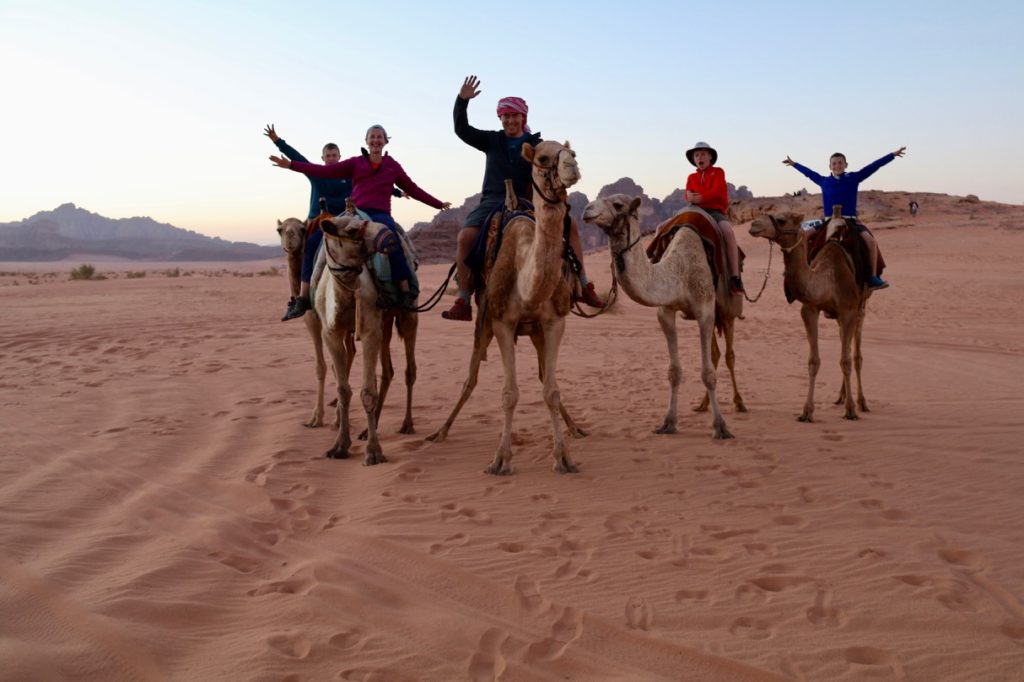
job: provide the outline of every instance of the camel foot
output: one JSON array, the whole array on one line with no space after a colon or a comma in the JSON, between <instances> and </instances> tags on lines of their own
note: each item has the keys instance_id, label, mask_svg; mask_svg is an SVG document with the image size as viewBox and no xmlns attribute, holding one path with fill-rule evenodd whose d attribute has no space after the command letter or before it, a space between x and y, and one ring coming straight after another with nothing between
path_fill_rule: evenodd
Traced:
<instances>
[{"instance_id":1,"label":"camel foot","mask_svg":"<svg viewBox=\"0 0 1024 682\"><path fill-rule=\"evenodd\" d=\"M442 428L426 437L426 441L437 443L443 442L446 438L447 434L447 429Z\"/></svg>"},{"instance_id":2,"label":"camel foot","mask_svg":"<svg viewBox=\"0 0 1024 682\"><path fill-rule=\"evenodd\" d=\"M862 412L869 412L871 411L868 407L865 400L862 399L858 401L858 409Z\"/></svg>"},{"instance_id":3,"label":"camel foot","mask_svg":"<svg viewBox=\"0 0 1024 682\"><path fill-rule=\"evenodd\" d=\"M566 432L569 437L578 439L586 437L590 435L588 431L575 426L573 427L568 427Z\"/></svg>"},{"instance_id":4,"label":"camel foot","mask_svg":"<svg viewBox=\"0 0 1024 682\"><path fill-rule=\"evenodd\" d=\"M357 437L357 440L363 441L367 440L368 436L368 431L369 430L365 429L359 433Z\"/></svg>"},{"instance_id":5,"label":"camel foot","mask_svg":"<svg viewBox=\"0 0 1024 682\"><path fill-rule=\"evenodd\" d=\"M813 416L809 413L804 412L797 419L797 421L807 423L813 423Z\"/></svg>"},{"instance_id":6,"label":"camel foot","mask_svg":"<svg viewBox=\"0 0 1024 682\"><path fill-rule=\"evenodd\" d=\"M489 466L484 471L484 473L495 475L511 475L513 472L513 468L511 465L510 460L496 455L495 458Z\"/></svg>"},{"instance_id":7,"label":"camel foot","mask_svg":"<svg viewBox=\"0 0 1024 682\"><path fill-rule=\"evenodd\" d=\"M835 405L840 405L844 403L845 401L845 395L841 394L840 395L833 403Z\"/></svg>"},{"instance_id":8,"label":"camel foot","mask_svg":"<svg viewBox=\"0 0 1024 682\"><path fill-rule=\"evenodd\" d=\"M673 421L666 419L661 426L660 426L652 431L657 434L673 434L677 433L677 424Z\"/></svg>"},{"instance_id":9,"label":"camel foot","mask_svg":"<svg viewBox=\"0 0 1024 682\"><path fill-rule=\"evenodd\" d=\"M314 413L308 421L303 422L303 426L309 428L318 428L323 426L323 418L322 413L320 414Z\"/></svg>"},{"instance_id":10,"label":"camel foot","mask_svg":"<svg viewBox=\"0 0 1024 682\"><path fill-rule=\"evenodd\" d=\"M735 407L736 411L740 413L745 413L749 411L745 404L741 398L737 398L734 402Z\"/></svg>"},{"instance_id":11,"label":"camel foot","mask_svg":"<svg viewBox=\"0 0 1024 682\"><path fill-rule=\"evenodd\" d=\"M719 425L715 425L713 433L713 440L726 440L735 438L733 434L728 429L726 425L723 423Z\"/></svg>"},{"instance_id":12,"label":"camel foot","mask_svg":"<svg viewBox=\"0 0 1024 682\"><path fill-rule=\"evenodd\" d=\"M372 452L368 451L365 456L363 462L363 466L371 466L387 462L386 458L382 452Z\"/></svg>"},{"instance_id":13,"label":"camel foot","mask_svg":"<svg viewBox=\"0 0 1024 682\"><path fill-rule=\"evenodd\" d=\"M329 450L325 453L325 457L331 459L346 459L350 456L347 448L342 448L336 447Z\"/></svg>"},{"instance_id":14,"label":"camel foot","mask_svg":"<svg viewBox=\"0 0 1024 682\"><path fill-rule=\"evenodd\" d=\"M709 408L709 399L706 394L705 396L699 404L693 407L693 412L699 413L703 412L707 412Z\"/></svg>"},{"instance_id":15,"label":"camel foot","mask_svg":"<svg viewBox=\"0 0 1024 682\"><path fill-rule=\"evenodd\" d=\"M553 466L553 471L560 474L574 473L578 473L579 471L578 467L566 455L560 458L556 457Z\"/></svg>"},{"instance_id":16,"label":"camel foot","mask_svg":"<svg viewBox=\"0 0 1024 682\"><path fill-rule=\"evenodd\" d=\"M854 412L848 412L844 414L844 419L853 421L858 420L859 420L859 416Z\"/></svg>"},{"instance_id":17,"label":"camel foot","mask_svg":"<svg viewBox=\"0 0 1024 682\"><path fill-rule=\"evenodd\" d=\"M403 434L415 434L415 431L413 423L410 419L409 421L403 423L398 432L398 433Z\"/></svg>"}]
</instances>

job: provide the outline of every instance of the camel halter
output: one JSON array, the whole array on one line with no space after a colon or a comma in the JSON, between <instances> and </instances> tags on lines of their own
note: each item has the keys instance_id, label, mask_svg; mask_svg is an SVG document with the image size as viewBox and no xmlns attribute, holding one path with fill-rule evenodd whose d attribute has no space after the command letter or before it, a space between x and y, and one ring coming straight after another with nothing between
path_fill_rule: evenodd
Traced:
<instances>
[{"instance_id":1,"label":"camel halter","mask_svg":"<svg viewBox=\"0 0 1024 682\"><path fill-rule=\"evenodd\" d=\"M325 255L327 260L326 266L335 277L335 280L344 288L353 293L359 290L358 286L351 286L342 279L342 276L352 274L357 277L363 272L363 265L348 265L338 264L334 259L329 249L325 249ZM338 241L347 241L353 243L360 244L364 243L363 236L369 221L364 221L357 234L357 238L346 235L336 235L324 232L324 236L330 239Z\"/></svg>"},{"instance_id":2,"label":"camel halter","mask_svg":"<svg viewBox=\"0 0 1024 682\"><path fill-rule=\"evenodd\" d=\"M800 229L798 239L791 247L784 247L779 243L780 250L787 254L791 252L803 242L805 232ZM778 222L773 215L769 214L768 215L773 227L776 231L777 235L782 235L784 233ZM791 234L791 232L786 232L785 234ZM778 240L770 240L774 242Z\"/></svg>"},{"instance_id":3,"label":"camel halter","mask_svg":"<svg viewBox=\"0 0 1024 682\"><path fill-rule=\"evenodd\" d=\"M568 153L568 149L562 148L556 155L554 163L550 167L531 162L531 165L544 171L544 177L550 187L557 192L560 188L563 192L566 188L559 182L560 187L556 186L555 180L562 153ZM555 205L565 203L562 199L558 198L556 193L556 199L551 199L545 194L543 189L537 184L536 180L531 178L533 187L547 204Z\"/></svg>"},{"instance_id":4,"label":"camel halter","mask_svg":"<svg viewBox=\"0 0 1024 682\"><path fill-rule=\"evenodd\" d=\"M617 223L622 222L626 224L627 228L627 246L623 249L619 251L613 251L615 265L620 272L624 273L626 268L624 258L625 254L631 250L640 240L642 236L642 231L638 230L637 236L633 241L629 242L629 235L631 231L628 220L628 214L618 214L614 219L611 227L615 227Z\"/></svg>"}]
</instances>

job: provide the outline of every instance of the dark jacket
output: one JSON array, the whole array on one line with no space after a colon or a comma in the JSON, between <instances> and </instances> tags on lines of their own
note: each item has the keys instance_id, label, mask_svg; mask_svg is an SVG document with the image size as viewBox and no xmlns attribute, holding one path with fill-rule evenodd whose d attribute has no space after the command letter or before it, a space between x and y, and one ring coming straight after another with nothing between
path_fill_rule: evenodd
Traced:
<instances>
[{"instance_id":1,"label":"dark jacket","mask_svg":"<svg viewBox=\"0 0 1024 682\"><path fill-rule=\"evenodd\" d=\"M345 212L346 199L352 194L352 183L350 179L320 178L308 177L311 186L310 201L308 219L314 218L320 214L319 201L321 197L327 199L327 209L329 213L336 215ZM309 162L303 155L279 138L274 143L283 155L292 161Z\"/></svg>"},{"instance_id":2,"label":"dark jacket","mask_svg":"<svg viewBox=\"0 0 1024 682\"><path fill-rule=\"evenodd\" d=\"M457 97L454 108L454 127L456 135L467 144L485 153L486 157L485 173L482 185L482 201L503 200L506 194L504 182L506 178L511 178L518 197L530 198L532 194L531 173L531 163L520 156L509 159L508 138L503 131L483 131L470 126L468 122L468 100ZM529 133L524 140L535 146L542 141L540 133Z\"/></svg>"}]
</instances>

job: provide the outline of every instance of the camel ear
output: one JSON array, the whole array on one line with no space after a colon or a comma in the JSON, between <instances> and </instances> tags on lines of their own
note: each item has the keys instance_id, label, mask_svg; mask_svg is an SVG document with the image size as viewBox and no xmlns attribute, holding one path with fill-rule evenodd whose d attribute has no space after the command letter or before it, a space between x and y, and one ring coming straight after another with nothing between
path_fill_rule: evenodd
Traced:
<instances>
[{"instance_id":1,"label":"camel ear","mask_svg":"<svg viewBox=\"0 0 1024 682\"><path fill-rule=\"evenodd\" d=\"M325 234L329 234L333 236L339 236L339 231L338 226L334 223L333 219L326 219L321 221L320 222L320 228Z\"/></svg>"},{"instance_id":2,"label":"camel ear","mask_svg":"<svg viewBox=\"0 0 1024 682\"><path fill-rule=\"evenodd\" d=\"M642 202L642 198L639 196L634 198L631 202L629 206L629 213L635 215L636 215L638 208Z\"/></svg>"},{"instance_id":3,"label":"camel ear","mask_svg":"<svg viewBox=\"0 0 1024 682\"><path fill-rule=\"evenodd\" d=\"M571 150L570 142L567 140L566 140L563 145L567 150Z\"/></svg>"},{"instance_id":4,"label":"camel ear","mask_svg":"<svg viewBox=\"0 0 1024 682\"><path fill-rule=\"evenodd\" d=\"M534 148L529 142L524 142L521 147L521 157L528 161L533 162L534 156Z\"/></svg>"},{"instance_id":5,"label":"camel ear","mask_svg":"<svg viewBox=\"0 0 1024 682\"><path fill-rule=\"evenodd\" d=\"M283 230L283 225L282 221L278 219L277 222L277 226L276 230L278 234L281 234Z\"/></svg>"}]
</instances>

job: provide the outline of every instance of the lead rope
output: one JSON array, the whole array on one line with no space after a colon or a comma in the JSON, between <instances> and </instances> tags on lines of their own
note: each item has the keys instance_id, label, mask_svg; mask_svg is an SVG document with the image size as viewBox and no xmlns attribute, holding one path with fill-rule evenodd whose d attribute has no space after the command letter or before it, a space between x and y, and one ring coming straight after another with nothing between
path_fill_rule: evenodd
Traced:
<instances>
[{"instance_id":1,"label":"lead rope","mask_svg":"<svg viewBox=\"0 0 1024 682\"><path fill-rule=\"evenodd\" d=\"M766 268L763 282L759 291L754 298L750 298L744 290L743 296L750 303L756 303L763 293L766 287L770 272L774 242L769 241L769 256L768 263Z\"/></svg>"}]
</instances>

